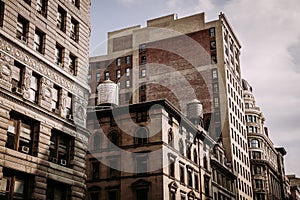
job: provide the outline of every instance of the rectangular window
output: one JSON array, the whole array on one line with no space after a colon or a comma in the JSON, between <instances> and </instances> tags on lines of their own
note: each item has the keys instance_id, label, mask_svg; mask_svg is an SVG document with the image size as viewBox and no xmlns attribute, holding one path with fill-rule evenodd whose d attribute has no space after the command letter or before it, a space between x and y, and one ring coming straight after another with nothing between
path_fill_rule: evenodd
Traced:
<instances>
[{"instance_id":1,"label":"rectangular window","mask_svg":"<svg viewBox=\"0 0 300 200\"><path fill-rule=\"evenodd\" d=\"M69 56L69 69L70 73L73 73L71 74L76 75L76 65L77 57L74 55L70 53Z\"/></svg>"},{"instance_id":2,"label":"rectangular window","mask_svg":"<svg viewBox=\"0 0 300 200\"><path fill-rule=\"evenodd\" d=\"M20 115L17 115L11 112L10 119L8 122L7 138L6 147L27 154L36 156L36 152L34 152L34 148L37 142L35 139L38 138L37 136L39 129L39 124L35 121L33 120Z\"/></svg>"},{"instance_id":3,"label":"rectangular window","mask_svg":"<svg viewBox=\"0 0 300 200\"><path fill-rule=\"evenodd\" d=\"M0 27L3 27L4 17L5 3L4 5L3 1L0 1Z\"/></svg>"},{"instance_id":4,"label":"rectangular window","mask_svg":"<svg viewBox=\"0 0 300 200\"><path fill-rule=\"evenodd\" d=\"M209 29L210 37L215 37L215 28L214 27Z\"/></svg>"},{"instance_id":5,"label":"rectangular window","mask_svg":"<svg viewBox=\"0 0 300 200\"><path fill-rule=\"evenodd\" d=\"M130 80L126 80L125 83L125 87L128 88L130 87Z\"/></svg>"},{"instance_id":6,"label":"rectangular window","mask_svg":"<svg viewBox=\"0 0 300 200\"><path fill-rule=\"evenodd\" d=\"M139 156L141 157L136 157L136 173L147 173L148 167L148 160L146 156Z\"/></svg>"},{"instance_id":7,"label":"rectangular window","mask_svg":"<svg viewBox=\"0 0 300 200\"><path fill-rule=\"evenodd\" d=\"M56 114L60 114L60 105L61 101L60 103L61 88L59 86L55 85L54 86L52 89L52 111L56 113Z\"/></svg>"},{"instance_id":8,"label":"rectangular window","mask_svg":"<svg viewBox=\"0 0 300 200\"><path fill-rule=\"evenodd\" d=\"M110 78L109 79L110 75L109 72L105 72L105 78L104 76L105 80L109 80Z\"/></svg>"},{"instance_id":9,"label":"rectangular window","mask_svg":"<svg viewBox=\"0 0 300 200\"><path fill-rule=\"evenodd\" d=\"M139 52L142 53L140 52L145 52L146 50L146 44L143 44L139 45Z\"/></svg>"},{"instance_id":10,"label":"rectangular window","mask_svg":"<svg viewBox=\"0 0 300 200\"><path fill-rule=\"evenodd\" d=\"M99 179L100 177L100 163L98 162L93 162L92 165L92 179L95 180Z\"/></svg>"},{"instance_id":11,"label":"rectangular window","mask_svg":"<svg viewBox=\"0 0 300 200\"><path fill-rule=\"evenodd\" d=\"M23 76L23 72L25 68L25 66L20 63L16 61L14 61L14 65L12 67L12 90L14 93L18 93L18 94L22 95L22 90Z\"/></svg>"},{"instance_id":12,"label":"rectangular window","mask_svg":"<svg viewBox=\"0 0 300 200\"><path fill-rule=\"evenodd\" d=\"M217 83L214 83L213 86L213 91L214 93L218 93L219 92L219 88Z\"/></svg>"},{"instance_id":13,"label":"rectangular window","mask_svg":"<svg viewBox=\"0 0 300 200\"><path fill-rule=\"evenodd\" d=\"M136 193L136 200L148 200L148 193L149 189L147 188L139 188L135 189Z\"/></svg>"},{"instance_id":14,"label":"rectangular window","mask_svg":"<svg viewBox=\"0 0 300 200\"><path fill-rule=\"evenodd\" d=\"M70 199L71 191L71 186L66 184L65 184L52 180L48 179L50 180L47 181L46 200L54 199L65 200Z\"/></svg>"},{"instance_id":15,"label":"rectangular window","mask_svg":"<svg viewBox=\"0 0 300 200\"><path fill-rule=\"evenodd\" d=\"M121 176L120 175L120 170L119 172L120 167L119 160L117 159L113 159L109 161L109 178L113 178Z\"/></svg>"},{"instance_id":16,"label":"rectangular window","mask_svg":"<svg viewBox=\"0 0 300 200\"><path fill-rule=\"evenodd\" d=\"M31 198L32 190L32 186L34 177L27 174L23 173L13 170L5 168L3 170L3 177L0 183L1 183L0 192L0 199L29 199Z\"/></svg>"},{"instance_id":17,"label":"rectangular window","mask_svg":"<svg viewBox=\"0 0 300 200\"><path fill-rule=\"evenodd\" d=\"M27 34L29 27L29 23L26 19L19 15L18 17L17 26L17 32L16 37L22 41L23 43L27 44Z\"/></svg>"},{"instance_id":18,"label":"rectangular window","mask_svg":"<svg viewBox=\"0 0 300 200\"><path fill-rule=\"evenodd\" d=\"M212 72L212 77L213 79L217 79L218 78L218 74L217 69L213 69Z\"/></svg>"},{"instance_id":19,"label":"rectangular window","mask_svg":"<svg viewBox=\"0 0 300 200\"><path fill-rule=\"evenodd\" d=\"M131 56L126 56L125 58L125 62L126 64L130 64L131 62Z\"/></svg>"},{"instance_id":20,"label":"rectangular window","mask_svg":"<svg viewBox=\"0 0 300 200\"><path fill-rule=\"evenodd\" d=\"M256 189L261 189L262 187L262 180L255 180L255 185Z\"/></svg>"},{"instance_id":21,"label":"rectangular window","mask_svg":"<svg viewBox=\"0 0 300 200\"><path fill-rule=\"evenodd\" d=\"M100 73L96 73L96 81L99 82L101 77L101 74ZM106 78L106 80L107 80L107 79Z\"/></svg>"},{"instance_id":22,"label":"rectangular window","mask_svg":"<svg viewBox=\"0 0 300 200\"><path fill-rule=\"evenodd\" d=\"M174 159L170 159L169 157L169 174L171 177L175 177L175 160Z\"/></svg>"},{"instance_id":23,"label":"rectangular window","mask_svg":"<svg viewBox=\"0 0 300 200\"><path fill-rule=\"evenodd\" d=\"M146 69L141 69L141 77L146 77Z\"/></svg>"},{"instance_id":24,"label":"rectangular window","mask_svg":"<svg viewBox=\"0 0 300 200\"><path fill-rule=\"evenodd\" d=\"M38 12L39 13L43 15L44 16L46 16L46 12L47 2L46 0L37 0L36 3L36 9Z\"/></svg>"},{"instance_id":25,"label":"rectangular window","mask_svg":"<svg viewBox=\"0 0 300 200\"><path fill-rule=\"evenodd\" d=\"M60 131L52 129L54 130L51 131L50 144L50 148L49 146L50 152L49 161L64 166L68 167L70 163L70 162L73 158L74 150L74 138Z\"/></svg>"},{"instance_id":26,"label":"rectangular window","mask_svg":"<svg viewBox=\"0 0 300 200\"><path fill-rule=\"evenodd\" d=\"M141 83L140 88L141 90L145 91L146 89L146 83Z\"/></svg>"},{"instance_id":27,"label":"rectangular window","mask_svg":"<svg viewBox=\"0 0 300 200\"><path fill-rule=\"evenodd\" d=\"M253 121L253 117L254 116L250 115L245 116L248 118L246 118L248 123L252 123Z\"/></svg>"},{"instance_id":28,"label":"rectangular window","mask_svg":"<svg viewBox=\"0 0 300 200\"><path fill-rule=\"evenodd\" d=\"M249 126L248 129L248 133L253 133L253 126Z\"/></svg>"},{"instance_id":29,"label":"rectangular window","mask_svg":"<svg viewBox=\"0 0 300 200\"><path fill-rule=\"evenodd\" d=\"M66 115L67 119L68 119L72 121L73 121L72 108L73 100L71 92L70 94L69 92L66 98L66 109L67 117Z\"/></svg>"},{"instance_id":30,"label":"rectangular window","mask_svg":"<svg viewBox=\"0 0 300 200\"><path fill-rule=\"evenodd\" d=\"M193 172L189 169L188 168L187 175L188 186L191 187L193 186L192 173Z\"/></svg>"},{"instance_id":31,"label":"rectangular window","mask_svg":"<svg viewBox=\"0 0 300 200\"><path fill-rule=\"evenodd\" d=\"M127 93L125 93L125 101L129 101L131 98L131 93L129 92Z\"/></svg>"},{"instance_id":32,"label":"rectangular window","mask_svg":"<svg viewBox=\"0 0 300 200\"><path fill-rule=\"evenodd\" d=\"M211 41L210 44L210 50L212 50L212 51L216 50L216 41Z\"/></svg>"},{"instance_id":33,"label":"rectangular window","mask_svg":"<svg viewBox=\"0 0 300 200\"><path fill-rule=\"evenodd\" d=\"M121 66L121 58L117 58L116 61L116 66Z\"/></svg>"},{"instance_id":34,"label":"rectangular window","mask_svg":"<svg viewBox=\"0 0 300 200\"><path fill-rule=\"evenodd\" d=\"M77 42L78 42L79 32L79 24L72 16L71 21L70 34L70 38Z\"/></svg>"},{"instance_id":35,"label":"rectangular window","mask_svg":"<svg viewBox=\"0 0 300 200\"><path fill-rule=\"evenodd\" d=\"M120 70L116 70L116 78L120 78L121 76L121 71Z\"/></svg>"},{"instance_id":36,"label":"rectangular window","mask_svg":"<svg viewBox=\"0 0 300 200\"><path fill-rule=\"evenodd\" d=\"M35 30L34 41L34 50L39 52L40 53L44 53L44 42L45 34L39 30L37 29Z\"/></svg>"},{"instance_id":37,"label":"rectangular window","mask_svg":"<svg viewBox=\"0 0 300 200\"><path fill-rule=\"evenodd\" d=\"M214 106L215 108L219 108L219 99L220 98L216 97L214 99Z\"/></svg>"},{"instance_id":38,"label":"rectangular window","mask_svg":"<svg viewBox=\"0 0 300 200\"><path fill-rule=\"evenodd\" d=\"M217 56L215 55L211 55L211 64L217 64Z\"/></svg>"},{"instance_id":39,"label":"rectangular window","mask_svg":"<svg viewBox=\"0 0 300 200\"><path fill-rule=\"evenodd\" d=\"M146 95L141 95L140 100L142 102L146 102L146 98L147 99Z\"/></svg>"},{"instance_id":40,"label":"rectangular window","mask_svg":"<svg viewBox=\"0 0 300 200\"><path fill-rule=\"evenodd\" d=\"M109 190L111 191L107 191L107 199L110 200L119 200L120 199L119 196L119 191L117 190Z\"/></svg>"},{"instance_id":41,"label":"rectangular window","mask_svg":"<svg viewBox=\"0 0 300 200\"><path fill-rule=\"evenodd\" d=\"M210 186L210 179L207 177L206 176L204 180L205 194L208 195L209 195L210 189L209 184Z\"/></svg>"},{"instance_id":42,"label":"rectangular window","mask_svg":"<svg viewBox=\"0 0 300 200\"><path fill-rule=\"evenodd\" d=\"M55 52L54 62L60 67L62 67L63 59L63 50L64 50L62 46L57 43L56 45Z\"/></svg>"},{"instance_id":43,"label":"rectangular window","mask_svg":"<svg viewBox=\"0 0 300 200\"><path fill-rule=\"evenodd\" d=\"M194 177L195 186L194 184L195 188L194 186L195 190L197 190L198 192L199 188L199 184L198 175L195 174Z\"/></svg>"},{"instance_id":44,"label":"rectangular window","mask_svg":"<svg viewBox=\"0 0 300 200\"><path fill-rule=\"evenodd\" d=\"M147 111L143 111L141 112L137 112L136 115L136 121L137 123L142 122L147 122L149 116L148 115Z\"/></svg>"},{"instance_id":45,"label":"rectangular window","mask_svg":"<svg viewBox=\"0 0 300 200\"><path fill-rule=\"evenodd\" d=\"M185 183L185 173L184 166L180 166L180 172L179 170L180 174L180 181L181 183Z\"/></svg>"},{"instance_id":46,"label":"rectangular window","mask_svg":"<svg viewBox=\"0 0 300 200\"><path fill-rule=\"evenodd\" d=\"M140 64L146 64L146 60L147 60L145 55L144 55L142 56L141 57Z\"/></svg>"},{"instance_id":47,"label":"rectangular window","mask_svg":"<svg viewBox=\"0 0 300 200\"><path fill-rule=\"evenodd\" d=\"M131 75L131 68L126 68L125 71L125 73L127 77Z\"/></svg>"},{"instance_id":48,"label":"rectangular window","mask_svg":"<svg viewBox=\"0 0 300 200\"><path fill-rule=\"evenodd\" d=\"M58 7L57 15L56 20L57 27L62 31L65 32L66 28L65 30L66 22L66 11L60 7Z\"/></svg>"},{"instance_id":49,"label":"rectangular window","mask_svg":"<svg viewBox=\"0 0 300 200\"><path fill-rule=\"evenodd\" d=\"M37 74L33 73L31 77L31 83L29 93L30 91L30 99L28 99L32 102L38 103L39 91L40 78Z\"/></svg>"},{"instance_id":50,"label":"rectangular window","mask_svg":"<svg viewBox=\"0 0 300 200\"><path fill-rule=\"evenodd\" d=\"M170 198L168 199L172 200L176 200L176 195L175 191L170 191Z\"/></svg>"}]
</instances>

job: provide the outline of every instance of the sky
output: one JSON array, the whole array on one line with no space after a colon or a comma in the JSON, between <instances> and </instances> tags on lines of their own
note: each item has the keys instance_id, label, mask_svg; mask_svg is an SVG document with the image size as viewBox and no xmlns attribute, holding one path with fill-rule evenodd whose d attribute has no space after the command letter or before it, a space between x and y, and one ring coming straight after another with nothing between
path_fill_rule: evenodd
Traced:
<instances>
[{"instance_id":1,"label":"sky","mask_svg":"<svg viewBox=\"0 0 300 200\"><path fill-rule=\"evenodd\" d=\"M254 0L92 0L91 15L91 22L92 28L90 50L90 56L102 55L106 53L106 46L107 32L121 29L127 27L137 25L145 26L147 20L174 13L178 14L178 18L202 12L206 13L206 21L217 19L220 12L224 12L233 28L242 46L241 53L241 65L242 77L248 81L253 88L257 104L261 109L266 119L266 125L269 129L269 135L275 146L283 146L287 150L287 154L285 158L286 174L296 174L300 177L300 126L300 0Z\"/></svg>"}]
</instances>

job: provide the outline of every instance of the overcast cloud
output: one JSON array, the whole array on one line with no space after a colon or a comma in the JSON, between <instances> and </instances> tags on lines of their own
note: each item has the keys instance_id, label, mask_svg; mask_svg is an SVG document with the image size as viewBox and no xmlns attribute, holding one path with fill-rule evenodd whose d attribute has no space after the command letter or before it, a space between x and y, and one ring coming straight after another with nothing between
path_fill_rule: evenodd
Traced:
<instances>
[{"instance_id":1,"label":"overcast cloud","mask_svg":"<svg viewBox=\"0 0 300 200\"><path fill-rule=\"evenodd\" d=\"M300 145L300 49L300 0L294 0L184 0L121 0L99 1L93 0L91 17L92 23L91 55L100 55L105 53L105 42L107 32L138 24L144 25L147 19L151 19L172 13L177 13L179 18L201 12L205 11L207 20L212 20L217 19L220 12L224 12L230 22L242 45L242 56L241 60L243 77L253 86L257 102L266 117L266 124L269 128L269 133L271 138L276 146L284 146L288 153L286 157L286 167L287 173L297 173L300 177L300 163L299 159Z\"/></svg>"}]
</instances>

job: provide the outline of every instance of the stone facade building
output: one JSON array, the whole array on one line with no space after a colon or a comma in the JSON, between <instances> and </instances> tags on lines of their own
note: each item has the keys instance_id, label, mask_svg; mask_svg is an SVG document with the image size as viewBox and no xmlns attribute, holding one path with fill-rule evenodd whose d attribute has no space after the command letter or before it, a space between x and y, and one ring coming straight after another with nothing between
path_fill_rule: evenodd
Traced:
<instances>
[{"instance_id":1,"label":"stone facade building","mask_svg":"<svg viewBox=\"0 0 300 200\"><path fill-rule=\"evenodd\" d=\"M87 180L88 196L90 200L115 200L119 199L126 200L145 200L168 199L172 200L179 199L212 199L210 156L210 150L214 142L205 132L204 128L195 125L167 100L158 100L141 103L121 106L113 108L104 108L100 106L96 107L88 113L88 119L92 119L96 116L99 127L94 129L89 144L90 149L87 158ZM89 126L94 127L95 125L89 120Z\"/></svg>"},{"instance_id":2,"label":"stone facade building","mask_svg":"<svg viewBox=\"0 0 300 200\"><path fill-rule=\"evenodd\" d=\"M289 199L290 194L289 187L289 183L287 178L285 174L284 163L284 158L283 158L286 154L285 148L275 148L273 143L269 137L269 133L267 127L264 126L265 119L259 107L257 107L255 98L253 94L252 88L246 80L243 80L243 84L246 120L248 138L250 163L251 163L251 172L253 188L253 195L255 200L277 200Z\"/></svg>"},{"instance_id":3,"label":"stone facade building","mask_svg":"<svg viewBox=\"0 0 300 200\"><path fill-rule=\"evenodd\" d=\"M214 145L210 163L211 163L212 175L212 181L213 199L216 200L234 200L237 198L236 195L236 177L232 171L230 163L228 163L226 158L225 156L224 149L221 142L219 142Z\"/></svg>"},{"instance_id":4,"label":"stone facade building","mask_svg":"<svg viewBox=\"0 0 300 200\"><path fill-rule=\"evenodd\" d=\"M245 122L240 60L240 50L241 46L234 32L224 14L220 14L217 20L206 22L204 12L191 16L179 18L175 15L170 15L147 21L147 27L135 26L108 33L107 55L90 58L90 74L89 79L92 90L90 102L93 106L97 101L97 94L96 89L97 83L110 79L120 86L120 104L124 105L163 99L167 99L185 115L187 111L186 104L194 99L199 100L203 105L204 114L203 119L204 128L215 141L221 139L226 157L233 167L233 173L238 177L237 186L238 200L252 199L252 188L250 170L250 165L247 148L248 144Z\"/></svg>"},{"instance_id":5,"label":"stone facade building","mask_svg":"<svg viewBox=\"0 0 300 200\"><path fill-rule=\"evenodd\" d=\"M296 177L296 175L287 175L288 178L290 183L291 191L291 200L300 200L300 178Z\"/></svg>"},{"instance_id":6,"label":"stone facade building","mask_svg":"<svg viewBox=\"0 0 300 200\"><path fill-rule=\"evenodd\" d=\"M88 59L90 22L89 21L90 1L76 0L57 1L43 0L0 0L0 7L0 127L0 199L85 199L85 156L89 134L86 128L86 110L89 93L89 87L86 81L88 73Z\"/></svg>"}]
</instances>

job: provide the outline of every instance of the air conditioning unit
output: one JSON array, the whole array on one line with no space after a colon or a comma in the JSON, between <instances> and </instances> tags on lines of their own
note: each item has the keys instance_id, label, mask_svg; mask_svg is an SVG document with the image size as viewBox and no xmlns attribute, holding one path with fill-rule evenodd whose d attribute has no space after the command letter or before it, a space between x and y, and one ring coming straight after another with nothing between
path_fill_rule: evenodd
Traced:
<instances>
[{"instance_id":1,"label":"air conditioning unit","mask_svg":"<svg viewBox=\"0 0 300 200\"><path fill-rule=\"evenodd\" d=\"M20 36L20 40L25 44L27 44L27 37L23 36Z\"/></svg>"},{"instance_id":2,"label":"air conditioning unit","mask_svg":"<svg viewBox=\"0 0 300 200\"><path fill-rule=\"evenodd\" d=\"M22 152L28 154L30 149L30 148L26 146L22 146L20 147L21 151Z\"/></svg>"},{"instance_id":3,"label":"air conditioning unit","mask_svg":"<svg viewBox=\"0 0 300 200\"><path fill-rule=\"evenodd\" d=\"M74 74L74 69L73 68L69 68L69 72L72 74Z\"/></svg>"},{"instance_id":4,"label":"air conditioning unit","mask_svg":"<svg viewBox=\"0 0 300 200\"><path fill-rule=\"evenodd\" d=\"M73 33L71 33L70 37L72 38L70 39L76 40L76 35Z\"/></svg>"},{"instance_id":5,"label":"air conditioning unit","mask_svg":"<svg viewBox=\"0 0 300 200\"><path fill-rule=\"evenodd\" d=\"M61 165L66 166L67 162L65 159L61 159L60 162Z\"/></svg>"},{"instance_id":6,"label":"air conditioning unit","mask_svg":"<svg viewBox=\"0 0 300 200\"><path fill-rule=\"evenodd\" d=\"M57 114L59 114L60 110L57 108L51 110L53 111L53 112Z\"/></svg>"},{"instance_id":7,"label":"air conditioning unit","mask_svg":"<svg viewBox=\"0 0 300 200\"><path fill-rule=\"evenodd\" d=\"M18 94L18 95L22 95L23 94L23 90L22 89L18 87L14 87L13 89L12 87L12 92Z\"/></svg>"},{"instance_id":8,"label":"air conditioning unit","mask_svg":"<svg viewBox=\"0 0 300 200\"><path fill-rule=\"evenodd\" d=\"M50 156L50 160L49 158L50 162L57 163L57 158L51 157Z\"/></svg>"},{"instance_id":9,"label":"air conditioning unit","mask_svg":"<svg viewBox=\"0 0 300 200\"><path fill-rule=\"evenodd\" d=\"M59 21L57 21L57 26L60 30L61 28L61 22Z\"/></svg>"},{"instance_id":10,"label":"air conditioning unit","mask_svg":"<svg viewBox=\"0 0 300 200\"><path fill-rule=\"evenodd\" d=\"M67 116L67 120L68 119L73 121L73 115L72 114L68 114Z\"/></svg>"},{"instance_id":11,"label":"air conditioning unit","mask_svg":"<svg viewBox=\"0 0 300 200\"><path fill-rule=\"evenodd\" d=\"M36 9L40 14L42 10L42 6L38 4L37 5Z\"/></svg>"},{"instance_id":12,"label":"air conditioning unit","mask_svg":"<svg viewBox=\"0 0 300 200\"><path fill-rule=\"evenodd\" d=\"M57 66L61 68L63 67L62 63L61 62L57 62Z\"/></svg>"}]
</instances>

